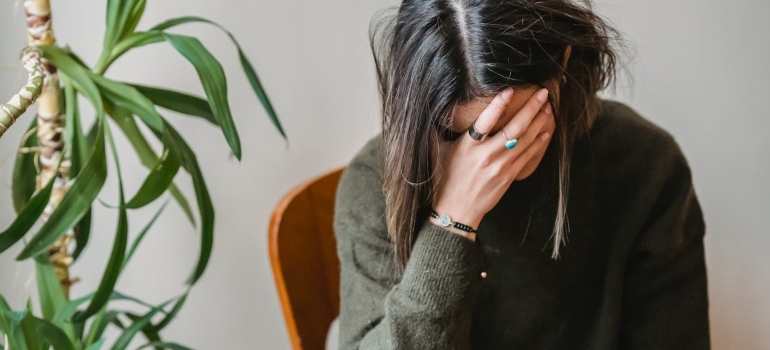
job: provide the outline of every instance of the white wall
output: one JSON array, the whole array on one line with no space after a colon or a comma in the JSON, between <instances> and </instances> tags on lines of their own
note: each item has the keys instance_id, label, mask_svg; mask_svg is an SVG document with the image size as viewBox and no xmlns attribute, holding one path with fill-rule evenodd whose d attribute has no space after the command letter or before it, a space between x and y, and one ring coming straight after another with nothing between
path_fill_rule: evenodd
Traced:
<instances>
[{"instance_id":1,"label":"white wall","mask_svg":"<svg viewBox=\"0 0 770 350\"><path fill-rule=\"evenodd\" d=\"M227 70L232 107L245 149L241 164L231 159L222 135L205 123L169 113L169 117L198 153L217 211L215 248L207 274L193 291L178 319L167 330L165 337L199 349L283 349L289 346L272 278L266 248L266 228L272 207L290 187L316 174L343 165L378 128L376 88L367 39L368 22L377 9L399 3L395 0L362 1L346 0L322 1L166 1L150 1L141 29L173 16L200 15L218 21L234 32L258 70L292 141L288 148L273 129L239 70L236 53L222 33L202 25L186 25L179 32L197 35L220 59ZM766 133L770 125L764 99L770 92L770 49L762 16L770 12L770 2L762 0L719 1L645 1L618 0L598 2L597 11L611 19L636 47L636 56L628 65L634 81L621 80L616 96L674 134L689 159L707 223L707 252L714 349L758 349L770 347L770 335L764 331L770 324L770 259L766 253L770 240L765 234L770 203L770 153ZM178 207L172 202L120 281L118 289L155 303L179 293L196 257L198 234L186 221ZM113 78L202 93L193 69L167 45L160 44L129 54L108 73ZM60 44L66 44L92 64L98 55L104 26L104 1L91 0L75 2L54 1L54 24ZM16 57L25 40L23 11L6 2L0 16L0 96L11 96L24 82ZM110 247L115 224L115 211L99 208L90 249L72 271L84 280L72 289L76 296L94 289ZM13 262L16 250L0 255L0 292L18 307L34 289L30 264ZM16 126L0 142L0 230L13 218L9 188L14 149L24 130ZM124 140L119 142L128 193L136 191L146 173ZM154 213L150 210L131 213L131 231L134 235ZM100 197L107 202L115 202L116 185L113 177ZM182 175L179 184L191 195L189 179ZM27 114L20 123L27 123L33 115Z\"/></svg>"}]
</instances>

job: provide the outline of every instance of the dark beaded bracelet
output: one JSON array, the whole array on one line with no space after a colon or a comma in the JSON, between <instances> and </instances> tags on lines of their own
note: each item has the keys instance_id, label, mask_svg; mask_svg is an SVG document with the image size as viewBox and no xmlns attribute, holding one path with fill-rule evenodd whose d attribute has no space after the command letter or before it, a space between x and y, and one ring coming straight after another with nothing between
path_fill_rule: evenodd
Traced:
<instances>
[{"instance_id":1,"label":"dark beaded bracelet","mask_svg":"<svg viewBox=\"0 0 770 350\"><path fill-rule=\"evenodd\" d=\"M452 222L450 217L446 214L439 216L433 209L430 212L431 217L438 219L442 225L446 227L451 226L467 232L476 233L477 231L471 227L467 225L457 222Z\"/></svg>"},{"instance_id":2,"label":"dark beaded bracelet","mask_svg":"<svg viewBox=\"0 0 770 350\"><path fill-rule=\"evenodd\" d=\"M450 217L447 214L439 216L435 211L431 209L430 216L439 220L441 224L446 227L451 226L467 232L476 233L477 231L471 227L467 225L460 223L456 222L452 222ZM485 267L484 254L480 240L479 236L477 234L475 238L476 245L479 250L479 254L481 270L480 274L482 278L487 278L487 273Z\"/></svg>"}]
</instances>

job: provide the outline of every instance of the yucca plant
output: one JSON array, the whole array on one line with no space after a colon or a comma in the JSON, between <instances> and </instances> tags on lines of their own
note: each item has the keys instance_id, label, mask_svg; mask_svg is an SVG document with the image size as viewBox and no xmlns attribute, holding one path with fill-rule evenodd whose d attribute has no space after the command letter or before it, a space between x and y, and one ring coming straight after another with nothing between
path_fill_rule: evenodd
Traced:
<instances>
[{"instance_id":1,"label":"yucca plant","mask_svg":"<svg viewBox=\"0 0 770 350\"><path fill-rule=\"evenodd\" d=\"M10 305L0 295L0 333L4 338L4 350L31 349L100 349L107 345L104 336L106 327L116 326L121 332L110 349L125 349L139 332L147 338L146 348L187 349L176 343L163 341L159 333L172 321L183 305L191 288L203 275L210 257L214 235L214 208L196 156L186 141L162 115L157 107L204 119L220 130L235 157L241 159L241 146L238 133L230 112L225 74L221 65L197 38L168 32L175 26L190 23L205 23L226 31L237 50L244 74L277 130L286 136L251 64L233 35L214 22L196 16L171 19L143 31L135 30L145 10L146 0L108 0L105 32L102 54L92 68L67 47L56 46L48 0L23 0L27 17L29 46L22 50L22 63L29 73L28 84L6 104L0 106L0 138L6 130L24 119L23 114L33 103L37 103L37 118L30 118L28 130L21 141L12 176L12 199L18 217L0 233L0 254L17 244L24 244L16 260L35 263L40 315L34 315L31 299L24 305ZM200 254L187 283L186 292L156 307L115 291L116 282L137 248L163 210L164 205L129 244L128 211L142 208L159 199L166 191L180 205L190 220L200 231ZM104 76L111 64L132 49L160 42L168 43L195 68L205 92L205 98L166 89L116 81ZM108 157L115 163L119 198L116 207L99 210L117 210L117 222L112 249L96 291L70 300L70 285L78 280L70 277L69 267L87 247L91 230L91 213L107 177ZM138 192L129 198L124 192L119 157L113 138L116 132L124 134L149 172ZM174 178L181 169L191 176L198 213L174 184ZM96 114L94 123L86 128L79 112L78 99L80 94L93 106ZM118 300L134 302L147 309L142 315L110 307ZM163 148L156 151L147 137L157 139ZM30 232L37 222L43 222L36 231Z\"/></svg>"}]
</instances>

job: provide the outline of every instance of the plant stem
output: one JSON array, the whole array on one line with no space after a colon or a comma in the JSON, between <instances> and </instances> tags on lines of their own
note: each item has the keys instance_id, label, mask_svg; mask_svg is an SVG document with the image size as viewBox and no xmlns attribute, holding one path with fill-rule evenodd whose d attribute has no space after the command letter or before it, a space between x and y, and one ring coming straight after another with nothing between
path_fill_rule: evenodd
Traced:
<instances>
[{"instance_id":1,"label":"plant stem","mask_svg":"<svg viewBox=\"0 0 770 350\"><path fill-rule=\"evenodd\" d=\"M4 105L0 105L0 138L14 123L37 99L41 95L44 79L44 71L41 61L41 51L35 47L26 47L22 52L22 64L29 73L27 84L22 88L18 94L14 95L8 103Z\"/></svg>"},{"instance_id":2,"label":"plant stem","mask_svg":"<svg viewBox=\"0 0 770 350\"><path fill-rule=\"evenodd\" d=\"M61 88L56 67L44 60L42 65L46 73L41 95L38 100L38 128L37 132L41 170L37 180L38 190L52 178L57 177L50 200L42 215L42 220L46 222L68 190L69 161L63 161L57 172L60 159L64 156L64 138L62 134L64 118L61 112L60 105ZM56 39L53 32L49 0L24 0L23 4L27 17L28 46L47 45L55 45ZM69 287L73 283L69 275L69 266L73 260L67 248L74 239L74 232L71 230L64 235L49 249L48 254L57 276L61 284L66 299L69 300Z\"/></svg>"}]
</instances>

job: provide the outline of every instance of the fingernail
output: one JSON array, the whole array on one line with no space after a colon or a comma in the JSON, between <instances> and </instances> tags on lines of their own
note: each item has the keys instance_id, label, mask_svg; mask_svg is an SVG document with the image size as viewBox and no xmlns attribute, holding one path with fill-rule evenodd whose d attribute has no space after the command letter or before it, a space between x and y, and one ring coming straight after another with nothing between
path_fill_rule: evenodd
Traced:
<instances>
[{"instance_id":1,"label":"fingernail","mask_svg":"<svg viewBox=\"0 0 770 350\"><path fill-rule=\"evenodd\" d=\"M545 101L548 95L548 90L546 89L541 89L537 94L536 98L542 102Z\"/></svg>"},{"instance_id":2,"label":"fingernail","mask_svg":"<svg viewBox=\"0 0 770 350\"><path fill-rule=\"evenodd\" d=\"M505 88L507 89L503 91L503 96L504 98L508 98L512 96L513 94L513 88L509 87L510 88Z\"/></svg>"},{"instance_id":3,"label":"fingernail","mask_svg":"<svg viewBox=\"0 0 770 350\"><path fill-rule=\"evenodd\" d=\"M552 109L550 104L546 104L545 109L545 113L550 115L551 113L552 115Z\"/></svg>"},{"instance_id":4,"label":"fingernail","mask_svg":"<svg viewBox=\"0 0 770 350\"><path fill-rule=\"evenodd\" d=\"M541 134L541 140L545 141L546 140L547 140L550 135L548 132Z\"/></svg>"}]
</instances>

